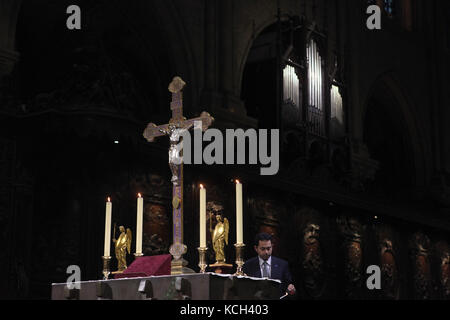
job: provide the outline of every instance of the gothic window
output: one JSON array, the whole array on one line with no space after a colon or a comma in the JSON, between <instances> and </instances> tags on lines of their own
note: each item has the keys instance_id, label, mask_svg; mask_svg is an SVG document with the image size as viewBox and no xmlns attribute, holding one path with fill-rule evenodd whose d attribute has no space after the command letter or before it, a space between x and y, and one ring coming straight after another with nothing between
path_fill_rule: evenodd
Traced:
<instances>
[{"instance_id":1,"label":"gothic window","mask_svg":"<svg viewBox=\"0 0 450 320\"><path fill-rule=\"evenodd\" d=\"M395 4L395 0L368 0L367 3L369 5L377 5L381 8L386 12L388 16L393 17L395 14L396 8Z\"/></svg>"},{"instance_id":2,"label":"gothic window","mask_svg":"<svg viewBox=\"0 0 450 320\"><path fill-rule=\"evenodd\" d=\"M308 73L308 103L309 101L308 110L308 117L309 127L311 128L311 132L320 136L325 136L324 123L324 115L323 108L324 110L323 87L323 74L322 59L317 44L314 40L311 40L307 49Z\"/></svg>"},{"instance_id":3,"label":"gothic window","mask_svg":"<svg viewBox=\"0 0 450 320\"><path fill-rule=\"evenodd\" d=\"M343 105L342 101L342 97L339 91L339 89L336 85L332 85L331 92L331 117L332 119L336 119L339 123L343 124L343 108L342 110Z\"/></svg>"},{"instance_id":4,"label":"gothic window","mask_svg":"<svg viewBox=\"0 0 450 320\"><path fill-rule=\"evenodd\" d=\"M337 138L341 137L344 133L344 118L343 101L342 96L340 92L340 88L333 84L331 88L330 98L331 110L331 125L330 123L331 130L331 134L332 138Z\"/></svg>"},{"instance_id":5,"label":"gothic window","mask_svg":"<svg viewBox=\"0 0 450 320\"><path fill-rule=\"evenodd\" d=\"M395 12L395 1L393 0L384 0L384 9L389 16L394 16Z\"/></svg>"},{"instance_id":6,"label":"gothic window","mask_svg":"<svg viewBox=\"0 0 450 320\"><path fill-rule=\"evenodd\" d=\"M405 30L410 31L414 30L415 10L415 1L411 0L368 0L366 5L377 5L384 10L388 17L399 20L398 21Z\"/></svg>"}]
</instances>

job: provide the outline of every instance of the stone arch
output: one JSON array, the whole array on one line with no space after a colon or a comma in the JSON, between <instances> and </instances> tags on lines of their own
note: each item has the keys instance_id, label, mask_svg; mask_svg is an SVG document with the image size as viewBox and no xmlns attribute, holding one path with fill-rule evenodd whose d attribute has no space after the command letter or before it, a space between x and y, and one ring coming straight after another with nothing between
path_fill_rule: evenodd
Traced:
<instances>
[{"instance_id":1,"label":"stone arch","mask_svg":"<svg viewBox=\"0 0 450 320\"><path fill-rule=\"evenodd\" d=\"M8 50L15 50L15 36L16 26L17 20L22 2L22 0L0 0L0 31L2 36L0 38L0 48L4 48Z\"/></svg>"},{"instance_id":2,"label":"stone arch","mask_svg":"<svg viewBox=\"0 0 450 320\"><path fill-rule=\"evenodd\" d=\"M242 37L248 40L245 44L245 49L241 55L239 55L240 63L239 68L237 73L239 78L240 97L245 103L246 111L248 116L258 119L260 127L273 127L278 116L283 122L286 130L290 127L295 128L302 115L300 108L296 109L285 106L282 113L278 115L276 113L276 94L277 88L276 84L277 74L276 59L274 54L277 29L277 17L272 15L261 21L258 27L255 26L253 34ZM289 51L300 59L294 59L297 64L303 55L303 47L302 43L303 33L297 30L293 40L295 51ZM299 15L290 15L289 18L283 15L281 22L285 27L291 18L297 26L301 19ZM303 75L298 75L299 69L296 72L299 77L300 97L302 96ZM260 57L258 50L259 46L264 46L263 53ZM256 55L252 56L252 49L255 49ZM251 58L259 56L256 60ZM285 46L283 50L288 50Z\"/></svg>"},{"instance_id":3,"label":"stone arch","mask_svg":"<svg viewBox=\"0 0 450 320\"><path fill-rule=\"evenodd\" d=\"M362 122L364 125L364 139L366 144L369 122L368 118L377 106L384 108L385 114L383 117L387 120L395 121L395 124L400 128L400 132L405 143L403 151L407 153L405 158L409 160L403 164L410 164L411 184L411 188L420 188L426 185L429 178L430 163L426 156L428 153L426 146L424 134L418 122L418 117L414 113L414 104L402 87L395 74L390 71L379 76L375 81L368 93L362 112Z\"/></svg>"},{"instance_id":4,"label":"stone arch","mask_svg":"<svg viewBox=\"0 0 450 320\"><path fill-rule=\"evenodd\" d=\"M242 83L245 66L248 60L248 56L256 38L266 29L277 22L277 2L269 0L261 0L253 3L256 4L245 4L244 1L234 8L238 17L234 21L240 21L238 27L240 31L239 43L236 46L236 55L234 59L236 63L234 78L236 90L236 94L239 95L242 88ZM306 13L305 3L300 4L300 2L290 1L292 2L279 2L282 18L282 20L286 18L286 15L292 16L304 16ZM249 21L249 17L255 17L254 21Z\"/></svg>"},{"instance_id":5,"label":"stone arch","mask_svg":"<svg viewBox=\"0 0 450 320\"><path fill-rule=\"evenodd\" d=\"M188 38L177 8L172 1L160 2L137 2L126 10L120 7L126 3L118 2L111 3L105 1L95 4L88 3L81 5L82 13L82 31L68 33L65 28L65 21L66 17L64 3L52 4L61 7L57 10L61 15L53 15L49 18L57 21L59 35L65 35L59 39L69 36L83 38L86 32L91 32L91 37L96 37L100 34L110 32L110 34L121 33L130 35L124 37L127 41L128 49L123 46L121 53L125 58L147 81L151 81L155 88L146 88L156 100L155 104L159 105L168 110L166 114L170 114L168 86L173 77L179 75L188 83L185 89L185 97L188 101L186 111L197 108L199 81L197 73L197 66L193 57L192 45ZM17 9L17 18L14 23L14 33L15 41L20 43L20 29L22 24L27 24L22 11L31 5L23 2ZM36 12L31 16L37 18L40 14ZM168 17L163 20L157 20L159 16ZM95 16L96 11L103 14ZM130 19L132 15L136 20ZM115 51L115 47L111 51Z\"/></svg>"},{"instance_id":6,"label":"stone arch","mask_svg":"<svg viewBox=\"0 0 450 320\"><path fill-rule=\"evenodd\" d=\"M250 37L250 38L247 42L244 52L241 57L238 69L237 71L238 77L237 87L241 90L245 67L245 66L247 62L250 51L253 46L255 39L267 28L275 24L277 21L276 17L270 17L266 19L254 30L254 32Z\"/></svg>"}]
</instances>

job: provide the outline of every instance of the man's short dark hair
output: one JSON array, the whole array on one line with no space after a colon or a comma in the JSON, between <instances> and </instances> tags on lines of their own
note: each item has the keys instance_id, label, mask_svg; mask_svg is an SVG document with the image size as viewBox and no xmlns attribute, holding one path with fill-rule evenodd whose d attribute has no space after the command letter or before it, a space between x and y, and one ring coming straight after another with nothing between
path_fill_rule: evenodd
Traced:
<instances>
[{"instance_id":1,"label":"man's short dark hair","mask_svg":"<svg viewBox=\"0 0 450 320\"><path fill-rule=\"evenodd\" d=\"M272 236L270 234L266 233L262 232L264 233L258 233L255 238L255 239L254 243L256 247L257 246L259 245L259 241L271 241L272 243Z\"/></svg>"}]
</instances>

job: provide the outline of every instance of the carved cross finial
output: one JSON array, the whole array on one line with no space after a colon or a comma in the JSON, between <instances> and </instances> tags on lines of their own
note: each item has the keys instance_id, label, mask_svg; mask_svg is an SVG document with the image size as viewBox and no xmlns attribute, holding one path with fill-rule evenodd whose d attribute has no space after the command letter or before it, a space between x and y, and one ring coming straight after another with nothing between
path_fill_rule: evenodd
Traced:
<instances>
[{"instance_id":1,"label":"carved cross finial","mask_svg":"<svg viewBox=\"0 0 450 320\"><path fill-rule=\"evenodd\" d=\"M178 93L183 89L186 84L180 77L176 76L177 77L174 77L168 88L171 93Z\"/></svg>"}]
</instances>

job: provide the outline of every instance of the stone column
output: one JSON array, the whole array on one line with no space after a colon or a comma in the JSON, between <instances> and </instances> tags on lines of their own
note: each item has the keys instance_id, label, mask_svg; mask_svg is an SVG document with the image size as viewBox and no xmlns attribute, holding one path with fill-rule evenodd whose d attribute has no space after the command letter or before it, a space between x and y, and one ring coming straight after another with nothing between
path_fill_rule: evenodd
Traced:
<instances>
[{"instance_id":1,"label":"stone column","mask_svg":"<svg viewBox=\"0 0 450 320\"><path fill-rule=\"evenodd\" d=\"M205 2L205 76L205 89L209 92L213 91L217 89L217 43L216 39L217 29L217 0L210 0Z\"/></svg>"},{"instance_id":2,"label":"stone column","mask_svg":"<svg viewBox=\"0 0 450 320\"><path fill-rule=\"evenodd\" d=\"M245 107L243 101L239 98L240 91L235 82L235 74L237 67L234 62L234 51L233 47L234 39L234 22L233 20L234 10L238 10L233 0L226 1L208 0L205 6L205 88L202 95L202 104L208 106L208 110L215 118L215 126L218 128L230 128L237 127L244 128L257 126L257 120L247 117Z\"/></svg>"},{"instance_id":3,"label":"stone column","mask_svg":"<svg viewBox=\"0 0 450 320\"><path fill-rule=\"evenodd\" d=\"M7 75L11 73L15 65L18 61L20 56L18 52L11 50L0 48L0 80L3 76Z\"/></svg>"},{"instance_id":4,"label":"stone column","mask_svg":"<svg viewBox=\"0 0 450 320\"><path fill-rule=\"evenodd\" d=\"M0 78L10 73L14 67L19 58L19 53L17 52L15 47L17 18L21 7L22 0L0 0Z\"/></svg>"},{"instance_id":5,"label":"stone column","mask_svg":"<svg viewBox=\"0 0 450 320\"><path fill-rule=\"evenodd\" d=\"M222 106L228 111L233 114L237 114L244 117L246 116L246 111L244 105L235 89L234 76L235 69L234 60L234 52L233 48L234 42L234 24L233 17L235 8L234 7L234 1L219 1L219 8L220 15L219 20L220 21L219 28L219 50L220 64L219 73L220 71L219 79L221 94L223 95Z\"/></svg>"},{"instance_id":6,"label":"stone column","mask_svg":"<svg viewBox=\"0 0 450 320\"><path fill-rule=\"evenodd\" d=\"M233 74L233 18L233 1L219 1L220 22L219 26L220 52L220 87L224 94L228 94L232 92Z\"/></svg>"}]
</instances>

